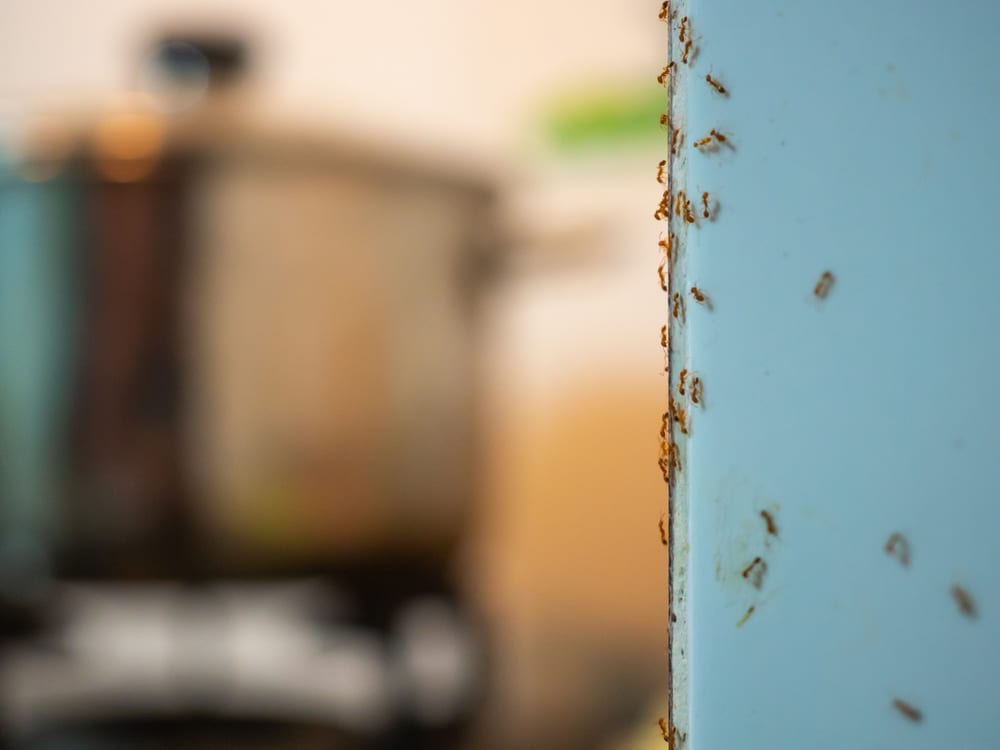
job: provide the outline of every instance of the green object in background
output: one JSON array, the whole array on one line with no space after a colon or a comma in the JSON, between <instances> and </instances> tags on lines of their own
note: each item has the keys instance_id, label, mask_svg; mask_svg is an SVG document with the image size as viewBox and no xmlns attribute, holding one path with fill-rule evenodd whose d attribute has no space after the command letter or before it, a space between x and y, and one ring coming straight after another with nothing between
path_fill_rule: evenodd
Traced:
<instances>
[{"instance_id":1,"label":"green object in background","mask_svg":"<svg viewBox=\"0 0 1000 750\"><path fill-rule=\"evenodd\" d=\"M572 150L584 148L619 148L639 145L644 147L664 137L659 121L662 114L667 111L667 97L664 88L651 83L595 89L559 97L543 112L543 128L546 142L557 150Z\"/></svg>"}]
</instances>

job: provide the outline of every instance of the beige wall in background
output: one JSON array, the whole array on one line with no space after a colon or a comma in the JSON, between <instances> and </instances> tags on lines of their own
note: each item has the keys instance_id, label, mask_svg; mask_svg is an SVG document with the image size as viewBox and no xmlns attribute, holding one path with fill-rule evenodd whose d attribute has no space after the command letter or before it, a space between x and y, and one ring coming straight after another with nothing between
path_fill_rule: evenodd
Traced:
<instances>
[{"instance_id":1,"label":"beige wall in background","mask_svg":"<svg viewBox=\"0 0 1000 750\"><path fill-rule=\"evenodd\" d=\"M607 231L591 250L593 260L574 269L512 279L500 289L491 306L489 341L489 467L485 505L472 546L474 575L488 585L477 587L497 631L498 667L516 726L536 739L551 731L546 747L574 747L572 731L591 732L590 718L610 716L629 702L663 712L666 699L667 556L656 525L668 497L657 465L659 420L667 393L658 333L665 314L665 299L656 282L656 224L634 219L634 207L648 204L652 174L614 179L603 173L578 171L566 189L567 175L537 185L538 202L559 215L568 203L597 218ZM660 743L654 719L646 729Z\"/></svg>"},{"instance_id":2,"label":"beige wall in background","mask_svg":"<svg viewBox=\"0 0 1000 750\"><path fill-rule=\"evenodd\" d=\"M74 100L88 103L123 90L132 83L137 60L150 34L165 25L237 23L260 40L260 93L270 115L312 119L318 123L355 124L492 155L510 143L515 131L540 98L562 87L584 86L602 78L643 75L656 69L663 37L658 24L648 22L656 2L608 2L604 0L429 0L420 3L331 0L5 0L0 5L0 104Z\"/></svg>"}]
</instances>

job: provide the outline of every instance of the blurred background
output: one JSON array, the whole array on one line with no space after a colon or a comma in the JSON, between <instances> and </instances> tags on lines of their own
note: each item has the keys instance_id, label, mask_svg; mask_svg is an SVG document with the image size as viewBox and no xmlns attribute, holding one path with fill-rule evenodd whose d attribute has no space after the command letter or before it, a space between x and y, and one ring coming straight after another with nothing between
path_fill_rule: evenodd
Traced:
<instances>
[{"instance_id":1,"label":"blurred background","mask_svg":"<svg viewBox=\"0 0 1000 750\"><path fill-rule=\"evenodd\" d=\"M5 746L19 748L633 748L662 746L655 719L666 712L666 554L656 526L667 497L656 462L665 383L658 336L666 305L656 277L655 168L666 147L657 121L666 99L655 81L665 54L665 26L656 21L659 2L429 0L415 5L318 0L217 2L185 0L3 0L0 13L0 721Z\"/></svg>"}]
</instances>

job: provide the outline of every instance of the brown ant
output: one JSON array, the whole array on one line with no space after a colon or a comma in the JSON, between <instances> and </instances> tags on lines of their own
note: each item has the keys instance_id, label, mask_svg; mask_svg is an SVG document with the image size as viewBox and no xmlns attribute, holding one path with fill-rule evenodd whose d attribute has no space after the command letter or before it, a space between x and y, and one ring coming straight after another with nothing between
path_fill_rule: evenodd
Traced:
<instances>
[{"instance_id":1,"label":"brown ant","mask_svg":"<svg viewBox=\"0 0 1000 750\"><path fill-rule=\"evenodd\" d=\"M657 172L657 182L665 185L666 183L664 179L664 169L666 165L666 160L662 160L658 163Z\"/></svg>"},{"instance_id":2,"label":"brown ant","mask_svg":"<svg viewBox=\"0 0 1000 750\"><path fill-rule=\"evenodd\" d=\"M660 441L660 455L658 459L658 465L661 470L665 484L670 485L670 473L671 469L675 469L680 472L679 456L676 445L664 439Z\"/></svg>"},{"instance_id":3,"label":"brown ant","mask_svg":"<svg viewBox=\"0 0 1000 750\"><path fill-rule=\"evenodd\" d=\"M691 51L692 51L692 42L689 38L685 43L682 52L681 57L681 61L685 64L689 64Z\"/></svg>"},{"instance_id":4,"label":"brown ant","mask_svg":"<svg viewBox=\"0 0 1000 750\"><path fill-rule=\"evenodd\" d=\"M976 612L974 603L971 596L960 586L956 584L951 587L952 595L960 611L965 615L969 617L975 617Z\"/></svg>"},{"instance_id":5,"label":"brown ant","mask_svg":"<svg viewBox=\"0 0 1000 750\"><path fill-rule=\"evenodd\" d=\"M659 20L669 22L670 14L669 6L670 4L670 0L664 0L658 15Z\"/></svg>"},{"instance_id":6,"label":"brown ant","mask_svg":"<svg viewBox=\"0 0 1000 750\"><path fill-rule=\"evenodd\" d=\"M729 142L727 137L715 129L711 129L709 135L714 138L720 143L724 144L728 144Z\"/></svg>"},{"instance_id":7,"label":"brown ant","mask_svg":"<svg viewBox=\"0 0 1000 750\"><path fill-rule=\"evenodd\" d=\"M661 471L664 482L669 486L670 482L670 463L668 453L660 456L658 460L658 465Z\"/></svg>"},{"instance_id":8,"label":"brown ant","mask_svg":"<svg viewBox=\"0 0 1000 750\"><path fill-rule=\"evenodd\" d=\"M742 577L748 580L755 588L760 589L762 585L764 576L767 570L767 564L762 558L758 556L742 571Z\"/></svg>"},{"instance_id":9,"label":"brown ant","mask_svg":"<svg viewBox=\"0 0 1000 750\"><path fill-rule=\"evenodd\" d=\"M668 744L669 750L679 750L681 743L685 740L686 736L678 731L675 725L670 727L662 716L658 721L662 739Z\"/></svg>"},{"instance_id":10,"label":"brown ant","mask_svg":"<svg viewBox=\"0 0 1000 750\"><path fill-rule=\"evenodd\" d=\"M654 214L654 220L664 220L670 215L670 207L671 197L669 187L663 195Z\"/></svg>"},{"instance_id":11,"label":"brown ant","mask_svg":"<svg viewBox=\"0 0 1000 750\"><path fill-rule=\"evenodd\" d=\"M832 273L828 271L824 271L814 288L814 295L820 299L825 299L828 295L830 290L835 282L835 278Z\"/></svg>"},{"instance_id":12,"label":"brown ant","mask_svg":"<svg viewBox=\"0 0 1000 750\"><path fill-rule=\"evenodd\" d=\"M683 190L678 192L675 199L674 212L678 217L682 216L682 212L686 199L686 195Z\"/></svg>"},{"instance_id":13,"label":"brown ant","mask_svg":"<svg viewBox=\"0 0 1000 750\"><path fill-rule=\"evenodd\" d=\"M679 29L679 41L684 44L688 31L688 16L682 17Z\"/></svg>"},{"instance_id":14,"label":"brown ant","mask_svg":"<svg viewBox=\"0 0 1000 750\"><path fill-rule=\"evenodd\" d=\"M666 258L669 262L671 256L673 241L673 237L672 233L668 233L667 238L664 239L661 232L658 242L658 246L664 250Z\"/></svg>"},{"instance_id":15,"label":"brown ant","mask_svg":"<svg viewBox=\"0 0 1000 750\"><path fill-rule=\"evenodd\" d=\"M664 372L669 373L669 356L668 341L667 326L663 325L661 328L661 335L660 344L663 349L664 365Z\"/></svg>"},{"instance_id":16,"label":"brown ant","mask_svg":"<svg viewBox=\"0 0 1000 750\"><path fill-rule=\"evenodd\" d=\"M685 395L685 383L688 372L687 368L682 370L679 375L679 381L678 390L681 396Z\"/></svg>"},{"instance_id":17,"label":"brown ant","mask_svg":"<svg viewBox=\"0 0 1000 750\"><path fill-rule=\"evenodd\" d=\"M911 705L897 698L893 700L893 706L903 715L908 719L914 722L920 722L922 719L922 712Z\"/></svg>"},{"instance_id":18,"label":"brown ant","mask_svg":"<svg viewBox=\"0 0 1000 750\"><path fill-rule=\"evenodd\" d=\"M665 439L661 439L660 444L660 450L659 465L664 475L664 479L669 485L669 469L675 469L679 474L681 471L681 467L678 447L673 443ZM673 412L673 407L671 406L670 414Z\"/></svg>"},{"instance_id":19,"label":"brown ant","mask_svg":"<svg viewBox=\"0 0 1000 750\"><path fill-rule=\"evenodd\" d=\"M663 413L661 418L662 420L661 426L660 435L661 440L665 440L669 424L670 412L668 411Z\"/></svg>"},{"instance_id":20,"label":"brown ant","mask_svg":"<svg viewBox=\"0 0 1000 750\"><path fill-rule=\"evenodd\" d=\"M720 144L728 147L733 148L727 136L715 129L711 129L707 135L693 143L693 146L705 152L713 152L718 150Z\"/></svg>"},{"instance_id":21,"label":"brown ant","mask_svg":"<svg viewBox=\"0 0 1000 750\"><path fill-rule=\"evenodd\" d=\"M668 291L667 280L664 271L665 265L669 257L668 258L661 260L657 270L659 281L662 291L666 292Z\"/></svg>"},{"instance_id":22,"label":"brown ant","mask_svg":"<svg viewBox=\"0 0 1000 750\"><path fill-rule=\"evenodd\" d=\"M668 115L664 113L660 115L659 121L662 128L668 127Z\"/></svg>"},{"instance_id":23,"label":"brown ant","mask_svg":"<svg viewBox=\"0 0 1000 750\"><path fill-rule=\"evenodd\" d=\"M688 427L686 411L682 408L678 408L674 414L674 419L680 426L681 434L688 434Z\"/></svg>"},{"instance_id":24,"label":"brown ant","mask_svg":"<svg viewBox=\"0 0 1000 750\"><path fill-rule=\"evenodd\" d=\"M712 310L713 306L711 298L696 286L692 286L690 290L691 294L698 303L704 305L707 309Z\"/></svg>"},{"instance_id":25,"label":"brown ant","mask_svg":"<svg viewBox=\"0 0 1000 750\"><path fill-rule=\"evenodd\" d=\"M728 91L721 82L714 78L710 74L706 74L705 80L716 92L723 96L728 96Z\"/></svg>"},{"instance_id":26,"label":"brown ant","mask_svg":"<svg viewBox=\"0 0 1000 750\"><path fill-rule=\"evenodd\" d=\"M668 541L664 525L664 519L662 513L659 520L659 527L661 542L663 546L668 546Z\"/></svg>"},{"instance_id":27,"label":"brown ant","mask_svg":"<svg viewBox=\"0 0 1000 750\"><path fill-rule=\"evenodd\" d=\"M662 85L668 80L669 76L676 64L674 61L670 61L663 69L657 77L657 82Z\"/></svg>"},{"instance_id":28,"label":"brown ant","mask_svg":"<svg viewBox=\"0 0 1000 750\"><path fill-rule=\"evenodd\" d=\"M692 210L692 205L690 200L685 200L684 207L684 218L686 222L691 224L696 223L696 218Z\"/></svg>"},{"instance_id":29,"label":"brown ant","mask_svg":"<svg viewBox=\"0 0 1000 750\"><path fill-rule=\"evenodd\" d=\"M778 530L774 519L771 513L765 509L760 512L761 517L764 519L768 533L775 536L778 536Z\"/></svg>"},{"instance_id":30,"label":"brown ant","mask_svg":"<svg viewBox=\"0 0 1000 750\"><path fill-rule=\"evenodd\" d=\"M702 402L702 385L700 377L696 376L692 378L691 389L691 402L699 406Z\"/></svg>"},{"instance_id":31,"label":"brown ant","mask_svg":"<svg viewBox=\"0 0 1000 750\"><path fill-rule=\"evenodd\" d=\"M702 195L703 216L705 219L709 219L711 215L710 208L710 193L706 190Z\"/></svg>"},{"instance_id":32,"label":"brown ant","mask_svg":"<svg viewBox=\"0 0 1000 750\"><path fill-rule=\"evenodd\" d=\"M885 552L890 555L895 556L904 567L909 566L910 556L910 550L908 541L902 534L895 532L890 535L885 546Z\"/></svg>"},{"instance_id":33,"label":"brown ant","mask_svg":"<svg viewBox=\"0 0 1000 750\"><path fill-rule=\"evenodd\" d=\"M671 154L675 156L678 155L678 151L680 146L682 136L680 130L675 128L672 135L671 140L671 144L670 148Z\"/></svg>"},{"instance_id":34,"label":"brown ant","mask_svg":"<svg viewBox=\"0 0 1000 750\"><path fill-rule=\"evenodd\" d=\"M672 314L675 319L683 318L684 312L683 299L679 292L674 292L673 297Z\"/></svg>"}]
</instances>

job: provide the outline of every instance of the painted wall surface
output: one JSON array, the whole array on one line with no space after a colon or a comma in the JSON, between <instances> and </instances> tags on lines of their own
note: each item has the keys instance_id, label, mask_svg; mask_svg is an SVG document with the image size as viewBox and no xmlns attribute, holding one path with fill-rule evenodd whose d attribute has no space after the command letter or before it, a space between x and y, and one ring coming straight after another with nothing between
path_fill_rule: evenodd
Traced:
<instances>
[{"instance_id":1,"label":"painted wall surface","mask_svg":"<svg viewBox=\"0 0 1000 750\"><path fill-rule=\"evenodd\" d=\"M686 135L672 185L697 197L697 225L672 220L683 249L672 280L675 292L696 285L712 298L711 311L687 295L686 317L671 318L673 395L690 415L689 435L673 428L682 463L673 498L674 721L687 735L686 748L1000 748L1000 584L995 557L1000 531L1000 396L995 385L1000 359L1000 215L995 205L1000 192L1000 71L994 51L1000 34L1000 5L970 0L947 4L891 0L869 3L691 0L678 12L691 20L696 57L677 74L674 118ZM705 394L700 407L676 392L682 367L701 376ZM733 147L702 154L691 144L714 128L729 136ZM909 544L909 563L885 550L894 532ZM813 294L824 270L836 278L825 300ZM703 190L718 201L710 221L700 215ZM974 610L965 614L952 592L955 585L967 592ZM706 83L706 73L722 82L730 94L721 97ZM771 513L778 533L770 534L761 511ZM677 20L671 30L674 56L679 56ZM920 712L908 718L895 699ZM756 556L767 566L749 571Z\"/></svg>"}]
</instances>

